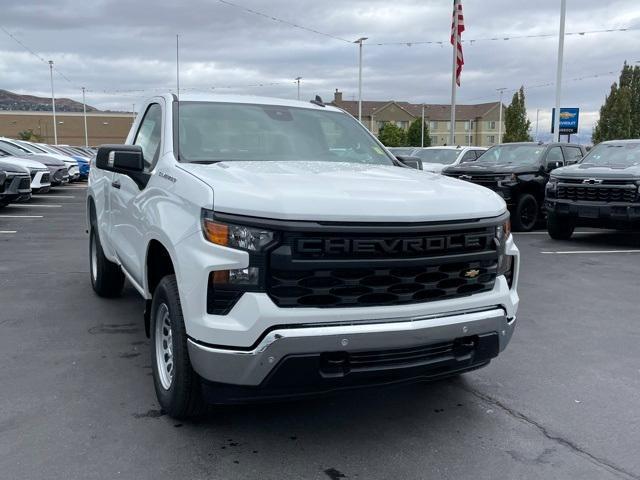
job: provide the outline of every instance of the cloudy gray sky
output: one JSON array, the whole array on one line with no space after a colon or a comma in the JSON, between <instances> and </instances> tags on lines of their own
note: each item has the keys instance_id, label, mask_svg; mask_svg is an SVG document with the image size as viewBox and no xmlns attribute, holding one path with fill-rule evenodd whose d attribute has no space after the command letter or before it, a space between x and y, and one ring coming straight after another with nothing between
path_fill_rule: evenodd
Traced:
<instances>
[{"instance_id":1,"label":"cloudy gray sky","mask_svg":"<svg viewBox=\"0 0 640 480\"><path fill-rule=\"evenodd\" d=\"M55 75L57 95L80 99L80 86L88 87L88 103L101 108L128 110L151 94L175 88L175 34L181 37L181 86L187 89L212 89L227 93L243 93L295 98L295 77L302 76L302 94L306 99L318 94L329 100L338 87L347 99L357 95L357 45L291 27L215 0L125 0L0 0L0 25L45 59L52 59L64 77ZM447 41L451 19L451 0L321 0L231 0L237 4L348 40L369 36L364 52L364 98L448 104L450 95L451 46L446 45L374 45L389 42ZM509 97L518 86L525 84L529 114L533 120L540 108L540 131L548 129L550 109L555 101L553 84L555 76L557 38L537 38L465 43L464 50L466 64L458 97L460 103L475 103L495 100L498 87L507 87ZM582 126L589 131L614 76L626 59L630 64L640 60L640 30L619 33L606 33L567 37L565 48L564 106L577 106L583 109ZM465 40L518 35L556 33L559 20L559 0L463 0L466 27ZM49 93L49 67L29 53L0 30L0 89L45 96ZM629 27L640 29L640 6L637 0L568 0L567 32ZM605 73L597 78L575 79Z\"/></svg>"}]
</instances>

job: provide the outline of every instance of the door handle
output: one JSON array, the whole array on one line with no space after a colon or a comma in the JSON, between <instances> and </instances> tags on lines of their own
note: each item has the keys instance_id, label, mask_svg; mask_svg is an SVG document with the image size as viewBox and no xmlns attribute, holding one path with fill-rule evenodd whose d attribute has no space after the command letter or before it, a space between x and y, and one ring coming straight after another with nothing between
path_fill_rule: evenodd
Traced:
<instances>
[{"instance_id":1,"label":"door handle","mask_svg":"<svg viewBox=\"0 0 640 480\"><path fill-rule=\"evenodd\" d=\"M111 184L112 187L119 189L121 188L121 186L120 182L116 180L117 181L113 181Z\"/></svg>"}]
</instances>

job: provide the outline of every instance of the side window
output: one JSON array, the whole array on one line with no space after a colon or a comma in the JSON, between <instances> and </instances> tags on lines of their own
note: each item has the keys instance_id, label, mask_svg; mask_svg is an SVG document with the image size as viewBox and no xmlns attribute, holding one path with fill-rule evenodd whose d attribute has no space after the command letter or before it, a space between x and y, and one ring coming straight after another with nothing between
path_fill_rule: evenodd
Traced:
<instances>
[{"instance_id":1,"label":"side window","mask_svg":"<svg viewBox=\"0 0 640 480\"><path fill-rule=\"evenodd\" d=\"M561 147L559 146L555 146L550 149L547 155L546 161L549 162L555 162L557 161L564 162L564 158Z\"/></svg>"},{"instance_id":2,"label":"side window","mask_svg":"<svg viewBox=\"0 0 640 480\"><path fill-rule=\"evenodd\" d=\"M475 150L476 156L478 158L479 158L484 154L486 150Z\"/></svg>"},{"instance_id":3,"label":"side window","mask_svg":"<svg viewBox=\"0 0 640 480\"><path fill-rule=\"evenodd\" d=\"M476 156L475 151L471 150L468 150L464 155L461 160L461 163L473 162L476 160Z\"/></svg>"},{"instance_id":4,"label":"side window","mask_svg":"<svg viewBox=\"0 0 640 480\"><path fill-rule=\"evenodd\" d=\"M148 108L136 134L134 144L140 146L143 152L145 165L145 170L149 171L153 169L158 160L160 152L161 134L162 128L162 110L159 104L151 104Z\"/></svg>"},{"instance_id":5,"label":"side window","mask_svg":"<svg viewBox=\"0 0 640 480\"><path fill-rule=\"evenodd\" d=\"M567 146L565 149L568 164L569 163L574 163L579 162L583 155L581 149L577 147L573 147Z\"/></svg>"}]
</instances>

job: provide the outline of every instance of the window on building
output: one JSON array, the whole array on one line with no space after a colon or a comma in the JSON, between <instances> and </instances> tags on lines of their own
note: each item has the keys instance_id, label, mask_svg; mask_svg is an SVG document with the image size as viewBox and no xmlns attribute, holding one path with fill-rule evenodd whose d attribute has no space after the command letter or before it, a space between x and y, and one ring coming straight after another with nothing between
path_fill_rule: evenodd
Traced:
<instances>
[{"instance_id":1,"label":"window on building","mask_svg":"<svg viewBox=\"0 0 640 480\"><path fill-rule=\"evenodd\" d=\"M428 127L432 130L436 130L438 127L438 121L431 121L430 123L430 127Z\"/></svg>"},{"instance_id":2,"label":"window on building","mask_svg":"<svg viewBox=\"0 0 640 480\"><path fill-rule=\"evenodd\" d=\"M451 123L449 120L446 125L447 131L450 131L451 127Z\"/></svg>"},{"instance_id":3,"label":"window on building","mask_svg":"<svg viewBox=\"0 0 640 480\"><path fill-rule=\"evenodd\" d=\"M396 124L399 127L403 129L407 129L408 127L408 121L397 121Z\"/></svg>"},{"instance_id":4,"label":"window on building","mask_svg":"<svg viewBox=\"0 0 640 480\"><path fill-rule=\"evenodd\" d=\"M487 141L491 144L495 144L496 138L494 135L490 135L488 136L487 137Z\"/></svg>"},{"instance_id":5,"label":"window on building","mask_svg":"<svg viewBox=\"0 0 640 480\"><path fill-rule=\"evenodd\" d=\"M496 121L490 121L488 122L489 128L489 129L494 130L496 129Z\"/></svg>"},{"instance_id":6,"label":"window on building","mask_svg":"<svg viewBox=\"0 0 640 480\"><path fill-rule=\"evenodd\" d=\"M470 123L469 121L465 121L464 123L464 127L465 131L469 131L470 129Z\"/></svg>"},{"instance_id":7,"label":"window on building","mask_svg":"<svg viewBox=\"0 0 640 480\"><path fill-rule=\"evenodd\" d=\"M431 144L433 146L437 145L438 143L438 137L436 136L430 136Z\"/></svg>"},{"instance_id":8,"label":"window on building","mask_svg":"<svg viewBox=\"0 0 640 480\"><path fill-rule=\"evenodd\" d=\"M388 122L389 121L379 120L375 123L377 123L377 126L378 130L381 130Z\"/></svg>"}]
</instances>

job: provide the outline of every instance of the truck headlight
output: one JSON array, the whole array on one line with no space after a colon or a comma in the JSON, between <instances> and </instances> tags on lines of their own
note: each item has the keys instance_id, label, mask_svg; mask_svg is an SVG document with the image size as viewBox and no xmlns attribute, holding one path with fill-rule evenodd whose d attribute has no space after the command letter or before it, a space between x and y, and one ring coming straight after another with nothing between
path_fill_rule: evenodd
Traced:
<instances>
[{"instance_id":1,"label":"truck headlight","mask_svg":"<svg viewBox=\"0 0 640 480\"><path fill-rule=\"evenodd\" d=\"M548 182L546 186L546 193L551 195L555 195L557 191L558 185L558 178L554 177L550 177Z\"/></svg>"},{"instance_id":2,"label":"truck headlight","mask_svg":"<svg viewBox=\"0 0 640 480\"><path fill-rule=\"evenodd\" d=\"M498 179L497 183L499 187L501 187L507 185L511 185L517 182L518 179L516 174L512 172L512 174L504 176L504 177Z\"/></svg>"},{"instance_id":3,"label":"truck headlight","mask_svg":"<svg viewBox=\"0 0 640 480\"><path fill-rule=\"evenodd\" d=\"M213 211L209 210L203 209L202 214L202 223L203 233L206 239L215 244L237 249L255 252L260 252L274 240L274 233L263 229L224 223L215 220Z\"/></svg>"},{"instance_id":4,"label":"truck headlight","mask_svg":"<svg viewBox=\"0 0 640 480\"><path fill-rule=\"evenodd\" d=\"M514 259L512 255L506 255L506 245L511 233L511 227L510 220L508 220L496 228L496 237L498 244L499 258L498 256L497 276L504 275L507 280L509 287L511 287L513 279L513 269Z\"/></svg>"}]
</instances>

